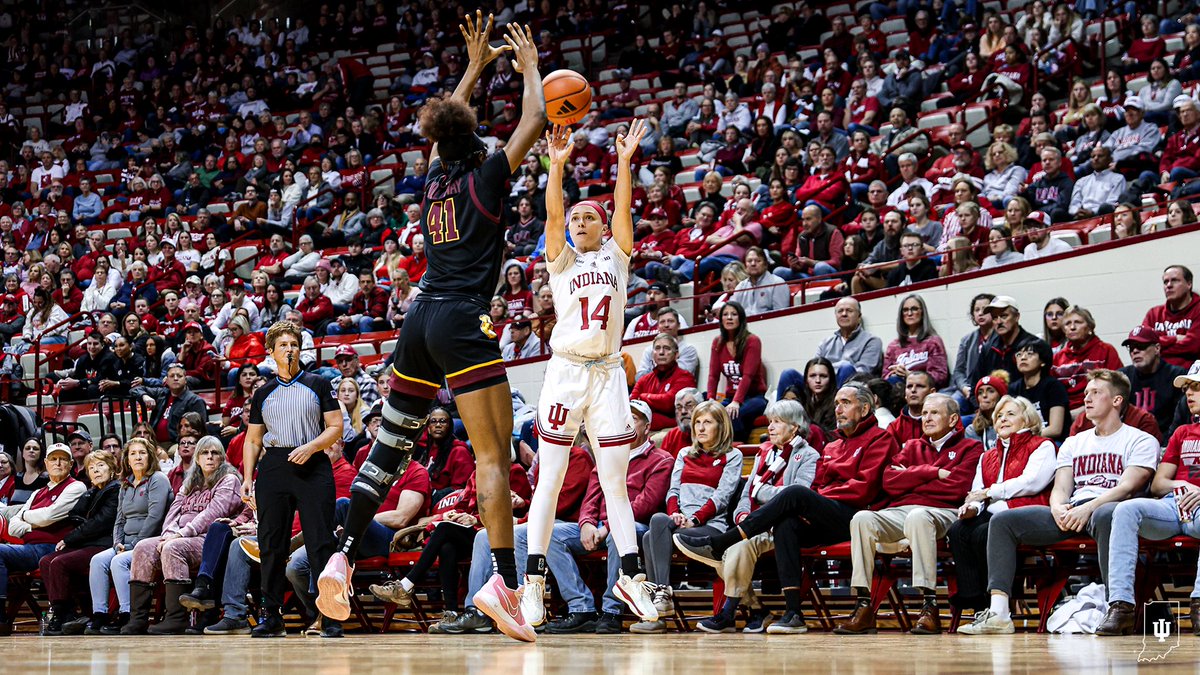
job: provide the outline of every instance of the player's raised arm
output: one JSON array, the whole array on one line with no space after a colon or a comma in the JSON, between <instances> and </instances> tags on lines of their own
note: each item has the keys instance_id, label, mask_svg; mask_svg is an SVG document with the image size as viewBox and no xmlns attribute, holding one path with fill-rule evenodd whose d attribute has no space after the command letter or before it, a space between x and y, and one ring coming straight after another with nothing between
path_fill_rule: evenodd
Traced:
<instances>
[{"instance_id":1,"label":"player's raised arm","mask_svg":"<svg viewBox=\"0 0 1200 675\"><path fill-rule=\"evenodd\" d=\"M633 121L627 133L616 138L615 145L618 156L618 171L614 193L614 210L611 227L612 237L617 244L627 255L631 253L633 245L633 226L631 212L632 181L631 160L638 149L641 141L646 132L646 122L639 118ZM550 237L547 233L547 245Z\"/></svg>"},{"instance_id":2,"label":"player's raised arm","mask_svg":"<svg viewBox=\"0 0 1200 675\"><path fill-rule=\"evenodd\" d=\"M522 102L522 117L504 149L512 171L516 170L545 128L547 121L546 105L541 76L538 69L538 50L528 26L522 26L514 22L507 25L509 33L503 37L513 51L514 67L515 71L523 75L524 87Z\"/></svg>"},{"instance_id":3,"label":"player's raised arm","mask_svg":"<svg viewBox=\"0 0 1200 675\"><path fill-rule=\"evenodd\" d=\"M493 15L489 14L485 22L481 10L477 10L474 20L468 12L459 28L465 41L468 58L468 64L451 97L468 104L470 95L487 65L504 53L513 49L507 43L494 48L488 40L493 26Z\"/></svg>"},{"instance_id":4,"label":"player's raised arm","mask_svg":"<svg viewBox=\"0 0 1200 675\"><path fill-rule=\"evenodd\" d=\"M562 185L565 167L571 156L573 149L573 140L569 128L555 124L546 135L550 162L545 197L547 216L544 230L546 239L546 262L553 262L563 250L566 240L566 227Z\"/></svg>"}]
</instances>

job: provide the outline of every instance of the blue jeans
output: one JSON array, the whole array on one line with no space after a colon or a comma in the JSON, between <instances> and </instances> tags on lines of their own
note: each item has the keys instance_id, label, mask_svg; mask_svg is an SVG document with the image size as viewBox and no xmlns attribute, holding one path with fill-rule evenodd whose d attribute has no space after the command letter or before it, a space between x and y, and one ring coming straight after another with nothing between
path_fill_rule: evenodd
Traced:
<instances>
[{"instance_id":1,"label":"blue jeans","mask_svg":"<svg viewBox=\"0 0 1200 675\"><path fill-rule=\"evenodd\" d=\"M310 563L306 548L302 546L290 555L285 571L294 591L306 608L311 616L316 616L318 612L315 605L316 589L316 577L312 576ZM372 519L360 540L360 545L355 559L362 559L387 555L393 537L396 531ZM344 497L337 500L335 506L335 524L344 525L350 506L350 499Z\"/></svg>"},{"instance_id":2,"label":"blue jeans","mask_svg":"<svg viewBox=\"0 0 1200 675\"><path fill-rule=\"evenodd\" d=\"M837 381L839 387L843 385L847 380L857 374L857 370L854 364L846 362L847 363L835 364Z\"/></svg>"},{"instance_id":3,"label":"blue jeans","mask_svg":"<svg viewBox=\"0 0 1200 675\"><path fill-rule=\"evenodd\" d=\"M67 340L66 336L60 335L56 335L52 336L44 336L39 340L39 344L46 345L55 345L66 344Z\"/></svg>"},{"instance_id":4,"label":"blue jeans","mask_svg":"<svg viewBox=\"0 0 1200 675\"><path fill-rule=\"evenodd\" d=\"M740 406L738 417L732 421L732 427L735 440L746 441L756 419L763 414L767 406L766 398L760 395L746 398ZM732 397L722 402L727 405Z\"/></svg>"},{"instance_id":5,"label":"blue jeans","mask_svg":"<svg viewBox=\"0 0 1200 675\"><path fill-rule=\"evenodd\" d=\"M695 277L698 279L703 279L710 274L719 276L726 265L739 260L736 256L730 255L712 255L701 259L698 270L696 270Z\"/></svg>"},{"instance_id":6,"label":"blue jeans","mask_svg":"<svg viewBox=\"0 0 1200 675\"><path fill-rule=\"evenodd\" d=\"M1161 499L1137 498L1119 503L1113 513L1109 543L1108 579L1108 602L1123 601L1131 604L1135 602L1134 583L1138 552L1139 536L1151 540L1159 541L1180 535L1200 538L1200 521L1194 520L1188 523L1180 523L1176 502L1173 495L1169 494ZM1200 571L1198 571L1196 583L1191 593L1191 598L1200 598Z\"/></svg>"},{"instance_id":7,"label":"blue jeans","mask_svg":"<svg viewBox=\"0 0 1200 675\"><path fill-rule=\"evenodd\" d=\"M343 329L338 323L334 322L328 324L325 330L326 335L337 335L372 332L375 318L367 316L363 316L359 320L356 325L348 329Z\"/></svg>"},{"instance_id":8,"label":"blue jeans","mask_svg":"<svg viewBox=\"0 0 1200 675\"><path fill-rule=\"evenodd\" d=\"M10 573L19 572L26 572L37 570L41 558L55 551L55 544L2 544L0 548L0 598L7 598L8 577Z\"/></svg>"},{"instance_id":9,"label":"blue jeans","mask_svg":"<svg viewBox=\"0 0 1200 675\"><path fill-rule=\"evenodd\" d=\"M221 601L224 609L224 617L241 620L246 618L247 607L246 602L246 594L250 583L252 571L252 562L242 549L238 538L230 547L223 580Z\"/></svg>"},{"instance_id":10,"label":"blue jeans","mask_svg":"<svg viewBox=\"0 0 1200 675\"><path fill-rule=\"evenodd\" d=\"M474 607L473 600L474 595L488 580L494 573L491 557L491 549L486 530L481 529L477 533L474 541L468 577L468 590L464 603L464 607ZM514 552L516 564L516 571L519 578L523 577L527 554L527 528L525 524L514 526ZM546 560L549 564L549 553Z\"/></svg>"},{"instance_id":11,"label":"blue jeans","mask_svg":"<svg viewBox=\"0 0 1200 675\"><path fill-rule=\"evenodd\" d=\"M773 273L777 276L786 281L791 281L808 278L814 276L822 276L835 274L839 271L827 262L817 262L813 267L811 273L804 273L794 271L788 267L781 266L774 269Z\"/></svg>"},{"instance_id":12,"label":"blue jeans","mask_svg":"<svg viewBox=\"0 0 1200 675\"><path fill-rule=\"evenodd\" d=\"M787 369L780 374L777 386L777 397L781 398L786 390L790 387L795 387L798 393L802 392L805 388L804 373L796 369Z\"/></svg>"},{"instance_id":13,"label":"blue jeans","mask_svg":"<svg viewBox=\"0 0 1200 675\"><path fill-rule=\"evenodd\" d=\"M625 611L625 604L614 595L613 589L617 582L620 571L620 553L614 539L611 534L606 538L607 552L607 570L606 589L602 599L602 612L619 615ZM649 527L641 523L635 523L635 534L639 542Z\"/></svg>"},{"instance_id":14,"label":"blue jeans","mask_svg":"<svg viewBox=\"0 0 1200 675\"><path fill-rule=\"evenodd\" d=\"M97 554L90 560L89 585L92 601L92 612L97 613L106 613L110 610L108 604L110 584L110 573L112 581L111 586L117 595L120 612L130 612L130 575L133 551L132 547L123 552L117 552L115 548L110 548Z\"/></svg>"}]
</instances>

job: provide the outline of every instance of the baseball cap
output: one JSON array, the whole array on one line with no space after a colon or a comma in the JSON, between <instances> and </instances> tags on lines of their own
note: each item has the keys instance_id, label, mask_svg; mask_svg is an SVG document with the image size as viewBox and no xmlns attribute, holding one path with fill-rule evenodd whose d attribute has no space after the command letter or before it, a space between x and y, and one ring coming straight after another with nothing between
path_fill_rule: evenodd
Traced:
<instances>
[{"instance_id":1,"label":"baseball cap","mask_svg":"<svg viewBox=\"0 0 1200 675\"><path fill-rule=\"evenodd\" d=\"M226 289L239 289L244 291L246 288L246 284L244 280L235 276L231 276L226 283Z\"/></svg>"},{"instance_id":2,"label":"baseball cap","mask_svg":"<svg viewBox=\"0 0 1200 675\"><path fill-rule=\"evenodd\" d=\"M642 400L634 399L629 402L631 411L641 415L644 420L648 423L652 420L652 411L649 405Z\"/></svg>"},{"instance_id":3,"label":"baseball cap","mask_svg":"<svg viewBox=\"0 0 1200 675\"><path fill-rule=\"evenodd\" d=\"M185 281L185 285L190 284L201 285L202 281L198 275L189 275Z\"/></svg>"},{"instance_id":4,"label":"baseball cap","mask_svg":"<svg viewBox=\"0 0 1200 675\"><path fill-rule=\"evenodd\" d=\"M335 351L335 359L346 356L353 357L357 357L358 355L354 348L350 345L343 344L339 346Z\"/></svg>"},{"instance_id":5,"label":"baseball cap","mask_svg":"<svg viewBox=\"0 0 1200 675\"><path fill-rule=\"evenodd\" d=\"M1144 111L1146 106L1140 96L1134 95L1127 97L1123 105L1126 108L1135 108Z\"/></svg>"},{"instance_id":6,"label":"baseball cap","mask_svg":"<svg viewBox=\"0 0 1200 675\"><path fill-rule=\"evenodd\" d=\"M669 290L666 284L659 282L654 282L648 286L648 290L652 290L661 292L664 294L669 294Z\"/></svg>"},{"instance_id":7,"label":"baseball cap","mask_svg":"<svg viewBox=\"0 0 1200 675\"><path fill-rule=\"evenodd\" d=\"M183 327L183 331L185 332L189 330L195 330L199 332L203 333L203 330L200 324L196 322L187 322Z\"/></svg>"},{"instance_id":8,"label":"baseball cap","mask_svg":"<svg viewBox=\"0 0 1200 675\"><path fill-rule=\"evenodd\" d=\"M165 246L169 245L173 248L177 248L177 244L175 238L171 237L163 237L160 242L160 246Z\"/></svg>"},{"instance_id":9,"label":"baseball cap","mask_svg":"<svg viewBox=\"0 0 1200 675\"><path fill-rule=\"evenodd\" d=\"M331 258L330 257L329 261L331 265L337 265L346 266L343 258L339 256L335 256Z\"/></svg>"},{"instance_id":10,"label":"baseball cap","mask_svg":"<svg viewBox=\"0 0 1200 675\"><path fill-rule=\"evenodd\" d=\"M507 110L510 109L515 110L516 108L515 104L511 102L507 102L502 108Z\"/></svg>"},{"instance_id":11,"label":"baseball cap","mask_svg":"<svg viewBox=\"0 0 1200 675\"><path fill-rule=\"evenodd\" d=\"M954 145L952 149L955 150L962 150L973 151L974 147L968 142L964 140Z\"/></svg>"},{"instance_id":12,"label":"baseball cap","mask_svg":"<svg viewBox=\"0 0 1200 675\"><path fill-rule=\"evenodd\" d=\"M1200 361L1195 361L1186 374L1177 376L1173 381L1173 385L1178 388L1182 387L1189 383L1196 382L1200 382Z\"/></svg>"},{"instance_id":13,"label":"baseball cap","mask_svg":"<svg viewBox=\"0 0 1200 675\"><path fill-rule=\"evenodd\" d=\"M978 31L978 26L973 23L965 23L961 28L961 32Z\"/></svg>"},{"instance_id":14,"label":"baseball cap","mask_svg":"<svg viewBox=\"0 0 1200 675\"><path fill-rule=\"evenodd\" d=\"M1050 227L1052 224L1049 214L1043 211L1033 211L1027 216L1026 220L1036 222L1039 226Z\"/></svg>"},{"instance_id":15,"label":"baseball cap","mask_svg":"<svg viewBox=\"0 0 1200 675\"><path fill-rule=\"evenodd\" d=\"M323 259L318 262L315 269L323 269L327 271L331 271L332 266L329 260Z\"/></svg>"},{"instance_id":16,"label":"baseball cap","mask_svg":"<svg viewBox=\"0 0 1200 675\"><path fill-rule=\"evenodd\" d=\"M53 455L59 453L65 454L70 460L73 460L73 456L68 445L64 443L54 443L47 449L46 458L48 459Z\"/></svg>"},{"instance_id":17,"label":"baseball cap","mask_svg":"<svg viewBox=\"0 0 1200 675\"><path fill-rule=\"evenodd\" d=\"M1179 109L1179 108L1189 104L1195 107L1196 103L1194 99L1190 96L1185 94L1182 94L1174 98L1172 105L1172 109Z\"/></svg>"},{"instance_id":18,"label":"baseball cap","mask_svg":"<svg viewBox=\"0 0 1200 675\"><path fill-rule=\"evenodd\" d=\"M510 325L515 329L531 329L531 322L528 320L517 320L519 321L515 321Z\"/></svg>"},{"instance_id":19,"label":"baseball cap","mask_svg":"<svg viewBox=\"0 0 1200 675\"><path fill-rule=\"evenodd\" d=\"M79 439L91 444L93 440L89 432L85 429L80 429L71 433L67 438L67 443L78 438Z\"/></svg>"},{"instance_id":20,"label":"baseball cap","mask_svg":"<svg viewBox=\"0 0 1200 675\"><path fill-rule=\"evenodd\" d=\"M1123 346L1128 346L1132 344L1141 345L1161 344L1161 336L1154 328L1144 325L1140 325L1133 328L1126 339L1122 343Z\"/></svg>"},{"instance_id":21,"label":"baseball cap","mask_svg":"<svg viewBox=\"0 0 1200 675\"><path fill-rule=\"evenodd\" d=\"M1001 295L995 297L989 304L986 309L989 311L994 310L1002 310L1011 308L1019 312L1019 307L1015 299L1010 296Z\"/></svg>"}]
</instances>

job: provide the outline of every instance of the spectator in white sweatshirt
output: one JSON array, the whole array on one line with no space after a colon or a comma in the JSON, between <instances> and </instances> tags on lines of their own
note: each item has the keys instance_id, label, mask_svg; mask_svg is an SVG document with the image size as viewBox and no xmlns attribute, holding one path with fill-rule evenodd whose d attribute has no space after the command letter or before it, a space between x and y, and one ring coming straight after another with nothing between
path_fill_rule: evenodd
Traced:
<instances>
[{"instance_id":1,"label":"spectator in white sweatshirt","mask_svg":"<svg viewBox=\"0 0 1200 675\"><path fill-rule=\"evenodd\" d=\"M306 234L299 238L299 250L290 255L282 261L285 279L293 283L302 283L306 278L314 273L318 264L321 260L321 253L315 250L312 237Z\"/></svg>"},{"instance_id":2,"label":"spectator in white sweatshirt","mask_svg":"<svg viewBox=\"0 0 1200 675\"><path fill-rule=\"evenodd\" d=\"M1110 169L1112 162L1112 150L1102 145L1094 148L1091 155L1093 173L1079 180L1074 186L1069 213L1076 218L1087 218L1112 212L1119 201L1119 197L1126 190L1126 179Z\"/></svg>"}]
</instances>

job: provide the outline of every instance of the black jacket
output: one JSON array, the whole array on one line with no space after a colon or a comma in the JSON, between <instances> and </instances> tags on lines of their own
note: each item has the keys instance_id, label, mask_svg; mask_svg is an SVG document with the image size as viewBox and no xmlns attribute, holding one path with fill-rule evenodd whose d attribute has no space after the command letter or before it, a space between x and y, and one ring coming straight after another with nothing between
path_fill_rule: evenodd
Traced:
<instances>
[{"instance_id":1,"label":"black jacket","mask_svg":"<svg viewBox=\"0 0 1200 675\"><path fill-rule=\"evenodd\" d=\"M128 361L123 361L119 358L115 358L115 377L111 378L119 382L120 386L118 390L106 392L111 395L124 395L128 394L133 380L138 377L142 377L145 370L145 359L142 355L132 352Z\"/></svg>"},{"instance_id":2,"label":"black jacket","mask_svg":"<svg viewBox=\"0 0 1200 675\"><path fill-rule=\"evenodd\" d=\"M1119 370L1128 377L1131 385L1130 403L1154 415L1158 424L1163 439L1169 439L1177 425L1176 413L1179 403L1183 400L1182 391L1174 386L1174 377L1186 374L1186 369L1162 361L1155 374L1141 375L1134 366L1126 366ZM1183 418L1184 423L1190 423L1189 415L1185 414ZM1186 414L1186 404L1184 410Z\"/></svg>"},{"instance_id":3,"label":"black jacket","mask_svg":"<svg viewBox=\"0 0 1200 675\"><path fill-rule=\"evenodd\" d=\"M1018 382L1023 378L1016 367L1014 355L1022 346L1041 339L1018 326L1018 334L1011 346L1005 347L999 334L994 331L982 348L972 379L973 383L994 371L1000 369L1006 370L1010 376L1010 382Z\"/></svg>"},{"instance_id":4,"label":"black jacket","mask_svg":"<svg viewBox=\"0 0 1200 675\"><path fill-rule=\"evenodd\" d=\"M183 415L188 412L197 412L206 423L208 419L207 406L201 398L189 389L185 389L182 395L174 399L169 411L166 406L171 392L165 388L149 388L144 392L155 400L156 404L151 416L150 423L153 428L157 428L164 415L167 415L168 442L176 442L179 423Z\"/></svg>"},{"instance_id":5,"label":"black jacket","mask_svg":"<svg viewBox=\"0 0 1200 675\"><path fill-rule=\"evenodd\" d=\"M66 548L76 549L88 547L102 547L107 548L113 546L113 535L119 495L119 480L113 479L101 489L91 488L81 497L67 517L68 522L75 524L75 528L63 538Z\"/></svg>"}]
</instances>

